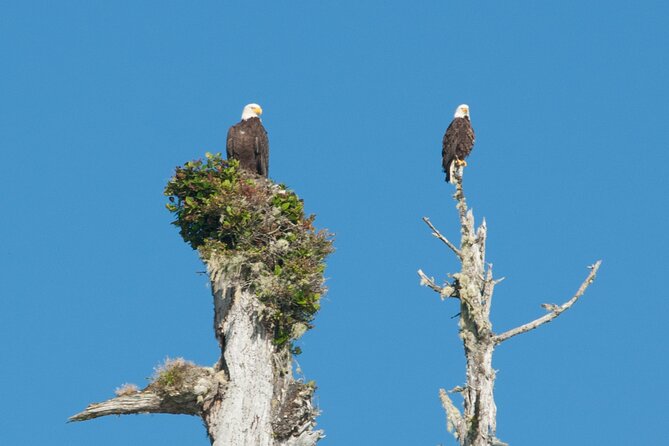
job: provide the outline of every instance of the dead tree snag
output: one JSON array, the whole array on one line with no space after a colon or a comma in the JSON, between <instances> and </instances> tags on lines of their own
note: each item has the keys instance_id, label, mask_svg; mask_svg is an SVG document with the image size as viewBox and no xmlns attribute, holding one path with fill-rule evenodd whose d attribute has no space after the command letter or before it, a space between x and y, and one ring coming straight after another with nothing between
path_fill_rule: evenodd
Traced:
<instances>
[{"instance_id":1,"label":"dead tree snag","mask_svg":"<svg viewBox=\"0 0 669 446\"><path fill-rule=\"evenodd\" d=\"M590 266L590 272L574 296L562 305L544 304L549 313L533 321L500 334L494 334L490 317L490 312L494 288L503 279L493 279L492 264L486 263L485 251L487 231L485 219L477 229L472 211L468 208L462 184L462 169L454 173L456 190L454 197L461 227L461 247L457 247L438 231L428 218L423 219L437 239L441 240L456 256L461 261L461 271L452 275L452 281L440 285L422 271L418 270L422 285L426 286L438 293L441 299L454 298L460 301L459 335L463 342L466 361L466 383L449 391L440 388L439 395L446 413L448 429L462 446L498 446L505 445L496 436L496 408L493 391L495 379L495 371L492 366L493 351L497 345L519 334L527 332L549 322L571 307L583 294L596 277L601 261ZM450 397L451 393L460 393L463 398L463 412L459 410Z\"/></svg>"}]
</instances>

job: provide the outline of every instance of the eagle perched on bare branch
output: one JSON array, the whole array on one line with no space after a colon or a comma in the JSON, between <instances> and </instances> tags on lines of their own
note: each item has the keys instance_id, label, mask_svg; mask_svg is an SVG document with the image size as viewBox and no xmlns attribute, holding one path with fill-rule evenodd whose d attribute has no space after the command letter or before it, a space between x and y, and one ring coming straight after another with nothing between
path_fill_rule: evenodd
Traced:
<instances>
[{"instance_id":1,"label":"eagle perched on bare branch","mask_svg":"<svg viewBox=\"0 0 669 446\"><path fill-rule=\"evenodd\" d=\"M446 181L453 183L453 175L456 169L467 165L465 158L471 153L475 140L475 135L470 121L469 106L465 104L461 104L456 109L453 120L446 131L443 138L442 155L442 163L443 169L446 175Z\"/></svg>"},{"instance_id":2,"label":"eagle perched on bare branch","mask_svg":"<svg viewBox=\"0 0 669 446\"><path fill-rule=\"evenodd\" d=\"M241 121L230 128L227 135L226 151L228 160L235 159L239 161L241 168L265 177L268 177L269 157L269 143L267 133L259 117L262 113L262 108L257 104L252 103L245 106L242 114Z\"/></svg>"}]
</instances>

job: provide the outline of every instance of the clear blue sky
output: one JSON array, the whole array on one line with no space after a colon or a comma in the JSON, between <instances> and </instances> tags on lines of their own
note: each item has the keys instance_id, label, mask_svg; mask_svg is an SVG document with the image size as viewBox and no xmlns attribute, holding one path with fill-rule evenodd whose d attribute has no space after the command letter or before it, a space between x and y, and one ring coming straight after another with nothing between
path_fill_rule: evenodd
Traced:
<instances>
[{"instance_id":1,"label":"clear blue sky","mask_svg":"<svg viewBox=\"0 0 669 446\"><path fill-rule=\"evenodd\" d=\"M200 262L171 225L162 190L177 164L224 148L225 135L247 102L260 102L271 141L271 177L296 189L320 225L336 233L336 252L328 262L329 292L313 331L302 339L299 361L307 379L316 379L325 445L452 445L436 391L463 383L464 365L453 302L442 302L418 284L417 268L441 277L457 268L455 260L429 233L419 218L428 215L449 238L457 239L456 214L440 169L441 138L458 103L469 103L478 139L466 173L468 198L478 218L486 216L489 226L488 257L507 280L496 289L493 325L500 332L544 314L539 304L569 299L587 273L586 265L603 258L600 278L573 309L542 329L504 344L496 351L498 436L514 446L663 444L667 431L654 431L666 420L667 320L669 112L669 8L666 1L368 1L143 2L121 1L3 2L0 8L0 147L2 155L3 216L0 220L1 369L0 443L10 445L208 445L199 418L167 415L116 417L69 425L64 420L91 402L107 399L125 381L142 385L163 358L180 356L211 366L218 351L212 332L212 303Z\"/></svg>"}]
</instances>

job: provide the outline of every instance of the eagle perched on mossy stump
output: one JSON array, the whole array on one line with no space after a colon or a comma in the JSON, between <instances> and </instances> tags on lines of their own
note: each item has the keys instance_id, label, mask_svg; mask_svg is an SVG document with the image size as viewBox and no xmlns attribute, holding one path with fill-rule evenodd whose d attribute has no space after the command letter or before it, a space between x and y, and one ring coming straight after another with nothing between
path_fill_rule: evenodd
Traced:
<instances>
[{"instance_id":1,"label":"eagle perched on mossy stump","mask_svg":"<svg viewBox=\"0 0 669 446\"><path fill-rule=\"evenodd\" d=\"M205 160L192 161L177 169L165 192L170 201L166 207L177 217L174 222L184 240L197 250L207 266L214 298L214 328L221 350L221 357L214 370L225 372L227 379L225 390L215 411L203 416L214 445L233 444L312 445L322 436L322 431L313 430L318 411L311 406L311 398L316 386L295 381L292 376L292 355L301 353L293 342L310 328L325 289L324 283L325 257L333 251L331 236L327 231L313 228L314 215L306 216L302 200L291 190L266 178L266 173L244 168L237 159L223 160L220 154L207 154Z\"/></svg>"},{"instance_id":2,"label":"eagle perched on mossy stump","mask_svg":"<svg viewBox=\"0 0 669 446\"><path fill-rule=\"evenodd\" d=\"M293 191L240 167L238 160L223 160L220 155L207 153L205 160L190 161L178 169L164 191L171 201L166 207L178 218L172 223L179 227L182 238L199 252L204 261L209 264L214 262L229 273L235 273L245 278L246 285L271 310L269 319L273 322L277 343L282 344L311 327L309 323L319 308L319 299L325 290L323 282L324 259L333 249L328 231L316 231L313 225L314 215L305 216L302 201Z\"/></svg>"},{"instance_id":3,"label":"eagle perched on mossy stump","mask_svg":"<svg viewBox=\"0 0 669 446\"><path fill-rule=\"evenodd\" d=\"M165 190L169 200L167 207L176 217L174 222L184 240L197 251L207 267L214 304L214 331L220 347L220 356L215 366L200 366L181 358L166 361L158 370L148 386L140 390L136 385L125 385L117 391L117 396L104 402L91 404L83 411L70 417L70 421L82 421L109 415L160 413L197 415L203 419L212 445L314 446L324 433L315 429L318 410L311 403L316 386L311 382L305 383L293 377L293 355L300 352L293 342L310 328L325 289L323 276L326 256L333 250L331 236L327 231L313 228L314 217L305 215L303 203L294 192L240 165L240 159L223 160L220 154L207 154L204 160L190 161L177 168Z\"/></svg>"}]
</instances>

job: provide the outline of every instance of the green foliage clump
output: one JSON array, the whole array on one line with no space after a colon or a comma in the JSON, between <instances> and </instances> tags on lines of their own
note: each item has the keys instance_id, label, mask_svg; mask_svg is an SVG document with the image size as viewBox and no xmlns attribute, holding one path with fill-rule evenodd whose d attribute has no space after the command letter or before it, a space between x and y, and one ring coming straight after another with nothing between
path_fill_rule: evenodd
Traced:
<instances>
[{"instance_id":1,"label":"green foliage clump","mask_svg":"<svg viewBox=\"0 0 669 446\"><path fill-rule=\"evenodd\" d=\"M227 267L246 280L247 285L270 310L269 318L275 333L275 343L282 345L298 337L308 328L319 307L319 300L324 291L324 259L333 250L330 235L325 231L318 231L313 227L314 216L305 216L302 200L292 191L267 179L241 169L236 160L224 161L220 155L207 153L206 160L191 161L178 168L164 191L170 201L166 206L176 217L174 224L179 227L181 236L207 261L214 261Z\"/></svg>"}]
</instances>

